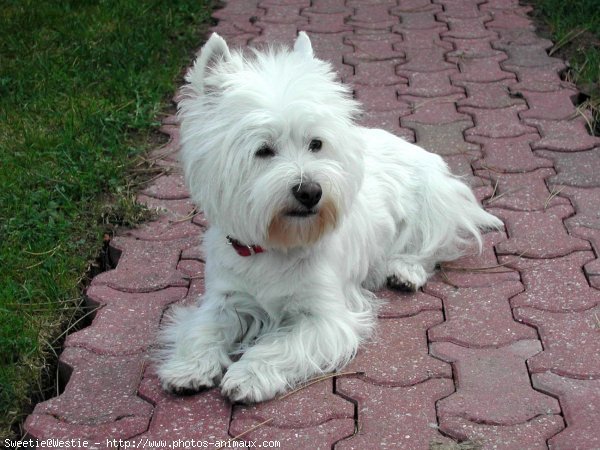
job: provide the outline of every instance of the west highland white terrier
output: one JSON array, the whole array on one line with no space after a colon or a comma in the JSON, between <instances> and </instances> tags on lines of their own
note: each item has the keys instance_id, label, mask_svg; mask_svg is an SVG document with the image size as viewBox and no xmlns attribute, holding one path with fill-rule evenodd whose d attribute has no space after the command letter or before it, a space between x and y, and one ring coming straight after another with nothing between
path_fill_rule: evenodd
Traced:
<instances>
[{"instance_id":1,"label":"west highland white terrier","mask_svg":"<svg viewBox=\"0 0 600 450\"><path fill-rule=\"evenodd\" d=\"M206 292L196 306L174 308L159 338L157 373L165 389L178 392L220 385L222 393L233 401L250 403L266 400L315 375L340 369L352 359L360 344L373 331L378 303L371 291L390 285L411 290L420 288L435 269L436 263L456 259L476 241L481 249L480 229L502 227L502 222L482 209L468 186L450 173L442 158L382 130L361 128L354 122L360 110L350 88L338 82L330 64L314 57L309 37L301 31L293 48L272 48L247 54L229 49L224 39L213 33L187 75L179 106L184 174L193 199L202 209L210 224L204 238Z\"/></svg>"}]
</instances>

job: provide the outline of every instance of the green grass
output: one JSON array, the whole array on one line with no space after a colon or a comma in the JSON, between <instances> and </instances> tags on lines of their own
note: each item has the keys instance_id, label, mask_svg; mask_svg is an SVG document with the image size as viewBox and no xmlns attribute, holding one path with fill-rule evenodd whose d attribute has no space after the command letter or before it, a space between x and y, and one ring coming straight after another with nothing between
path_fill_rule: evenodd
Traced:
<instances>
[{"instance_id":1,"label":"green grass","mask_svg":"<svg viewBox=\"0 0 600 450\"><path fill-rule=\"evenodd\" d=\"M44 381L57 341L67 324L81 309L81 281L90 263L100 250L105 229L101 219L107 199L122 204L132 165L155 138L157 121L177 86L179 75L201 43L200 38L209 19L211 0L146 1L142 0L16 1L0 1L0 193L0 399L0 439L11 436L11 430L27 410L30 397L44 394L47 387Z\"/></svg>"},{"instance_id":2,"label":"green grass","mask_svg":"<svg viewBox=\"0 0 600 450\"><path fill-rule=\"evenodd\" d=\"M571 66L567 76L569 80L577 84L578 88L589 97L587 106L594 115L596 131L600 131L600 5L598 0L536 0L531 2L536 14L547 24L555 45L550 51L552 55L567 58Z\"/></svg>"}]
</instances>

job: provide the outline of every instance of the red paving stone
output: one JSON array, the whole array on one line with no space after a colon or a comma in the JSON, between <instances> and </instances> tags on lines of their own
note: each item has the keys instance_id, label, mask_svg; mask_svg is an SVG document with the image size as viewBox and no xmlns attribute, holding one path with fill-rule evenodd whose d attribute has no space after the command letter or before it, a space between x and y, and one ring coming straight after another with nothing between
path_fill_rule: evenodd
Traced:
<instances>
[{"instance_id":1,"label":"red paving stone","mask_svg":"<svg viewBox=\"0 0 600 450\"><path fill-rule=\"evenodd\" d=\"M440 418L440 431L460 441L468 441L479 443L483 449L524 450L548 450L546 441L564 428L564 422L561 416L555 415L537 417L518 425L492 425L472 422L464 418L452 416Z\"/></svg>"},{"instance_id":2,"label":"red paving stone","mask_svg":"<svg viewBox=\"0 0 600 450\"><path fill-rule=\"evenodd\" d=\"M556 312L575 311L580 311L588 309L600 303L600 291L594 289L589 286L582 268L585 264L594 261L594 253L588 252L575 252L560 258L538 259L517 258L501 256L499 260L510 267L518 270L521 275L525 290L511 299L512 307L529 306L538 309Z\"/></svg>"},{"instance_id":3,"label":"red paving stone","mask_svg":"<svg viewBox=\"0 0 600 450\"><path fill-rule=\"evenodd\" d=\"M464 347L448 342L438 342L431 344L432 355L454 364L454 369L459 382L457 392L439 401L437 407L439 416L458 416L474 422L499 425L513 425L525 422L539 415L557 414L561 411L557 401L532 389L525 360L543 350L538 340L521 340L507 346L496 348L483 348L479 349Z\"/></svg>"},{"instance_id":4,"label":"red paving stone","mask_svg":"<svg viewBox=\"0 0 600 450\"><path fill-rule=\"evenodd\" d=\"M480 83L497 82L504 80L513 80L516 78L514 73L502 70L499 63L505 59L507 55L502 54L484 58L461 58L458 62L460 73L452 76L451 80L458 85L461 82L476 82Z\"/></svg>"},{"instance_id":5,"label":"red paving stone","mask_svg":"<svg viewBox=\"0 0 600 450\"><path fill-rule=\"evenodd\" d=\"M496 173L492 171L481 171L475 172L480 176L489 176L496 190L493 196L484 203L488 206L492 206L495 208L504 208L513 210L532 211L541 210L552 207L556 205L571 205L567 198L556 196L552 196L550 191L546 185L545 180L555 174L554 170L549 168L543 168L531 172L523 173L512 173L508 174Z\"/></svg>"},{"instance_id":6,"label":"red paving stone","mask_svg":"<svg viewBox=\"0 0 600 450\"><path fill-rule=\"evenodd\" d=\"M590 355L600 355L600 341L598 337L599 329L600 307L596 307L580 312L559 313L539 310L532 308L515 308L515 317L522 322L535 326L538 330L545 351L533 357L528 361L530 371L535 372L551 371L558 374L574 378L600 378L600 359Z\"/></svg>"},{"instance_id":7,"label":"red paving stone","mask_svg":"<svg viewBox=\"0 0 600 450\"><path fill-rule=\"evenodd\" d=\"M550 70L559 70L566 66L561 59L549 57L543 45L507 45L499 43L496 48L504 50L509 57L501 66L508 70L518 69L522 67L544 67Z\"/></svg>"},{"instance_id":8,"label":"red paving stone","mask_svg":"<svg viewBox=\"0 0 600 450\"><path fill-rule=\"evenodd\" d=\"M404 59L405 55L404 53L393 48L394 43L402 41L400 36L389 38L387 34L385 39L381 39L378 35L351 35L346 34L344 40L348 44L354 46L354 51L347 52L349 57L350 55L353 59L366 61L373 60L377 60ZM311 36L311 40L314 48L314 40ZM339 49L331 49L335 51L339 51Z\"/></svg>"},{"instance_id":9,"label":"red paving stone","mask_svg":"<svg viewBox=\"0 0 600 450\"><path fill-rule=\"evenodd\" d=\"M530 144L540 138L537 134L527 134L522 136L505 138L499 139L473 135L467 138L467 141L481 145L484 157L478 161L474 161L473 166L474 169L488 169L492 172L530 172L543 167L553 167L552 160L539 157L533 153Z\"/></svg>"},{"instance_id":10,"label":"red paving stone","mask_svg":"<svg viewBox=\"0 0 600 450\"><path fill-rule=\"evenodd\" d=\"M441 311L426 311L414 316L399 318L380 319L375 337L360 348L355 359L348 364L344 371L355 371L364 373L363 378L372 384L396 386L406 386L421 382L433 377L451 377L451 370L450 366L428 355L426 330L431 327L440 323L443 319ZM389 355L389 359L380 358L382 353Z\"/></svg>"},{"instance_id":11,"label":"red paving stone","mask_svg":"<svg viewBox=\"0 0 600 450\"><path fill-rule=\"evenodd\" d=\"M403 117L403 121L426 124L443 124L467 120L470 118L467 115L458 113L456 107L456 101L464 97L464 94L454 94L456 95L446 97L426 98L414 97L406 95L401 96L401 100L409 103L412 107L412 114Z\"/></svg>"},{"instance_id":12,"label":"red paving stone","mask_svg":"<svg viewBox=\"0 0 600 450\"><path fill-rule=\"evenodd\" d=\"M350 83L359 85L372 86L384 86L402 84L406 84L407 80L404 78L397 75L395 69L401 60L382 60L378 61L363 61L354 65L355 73L349 80Z\"/></svg>"},{"instance_id":13,"label":"red paving stone","mask_svg":"<svg viewBox=\"0 0 600 450\"><path fill-rule=\"evenodd\" d=\"M560 190L560 195L569 198L574 206L576 211L575 215L565 220L567 228L580 226L589 228L600 229L600 187L592 188L581 188L569 186L555 186L556 190Z\"/></svg>"},{"instance_id":14,"label":"red paving stone","mask_svg":"<svg viewBox=\"0 0 600 450\"><path fill-rule=\"evenodd\" d=\"M504 282L517 281L520 279L518 272L508 267L499 265L494 248L497 244L507 239L505 233L499 232L488 232L483 237L482 251L479 254L478 249L473 249L470 254L452 262L443 264L443 270L432 278L431 281L441 281L455 288L472 288L493 286Z\"/></svg>"},{"instance_id":15,"label":"red paving stone","mask_svg":"<svg viewBox=\"0 0 600 450\"><path fill-rule=\"evenodd\" d=\"M491 187L488 179L473 175L472 163L482 156L479 152L468 152L470 153L452 155L446 156L444 159L453 174L462 178L462 180L474 190L477 197L477 188ZM486 197L492 193L486 193Z\"/></svg>"},{"instance_id":16,"label":"red paving stone","mask_svg":"<svg viewBox=\"0 0 600 450\"><path fill-rule=\"evenodd\" d=\"M277 441L282 449L299 449L330 450L338 442L354 434L355 424L354 419L333 419L317 426L304 428L282 428L272 427L268 424L264 426L259 426L262 422L245 419L232 421L230 428L230 435L235 436L245 433L240 439L243 440L254 440L260 443L267 441Z\"/></svg>"},{"instance_id":17,"label":"red paving stone","mask_svg":"<svg viewBox=\"0 0 600 450\"><path fill-rule=\"evenodd\" d=\"M582 151L571 153L567 153L544 151L537 151L536 154L549 159L553 160L556 168L557 174L548 180L550 184L559 184L582 187L594 187L600 185L600 147L587 151Z\"/></svg>"},{"instance_id":18,"label":"red paving stone","mask_svg":"<svg viewBox=\"0 0 600 450\"><path fill-rule=\"evenodd\" d=\"M460 106L468 106L478 108L492 109L510 107L516 105L525 105L525 101L511 94L509 87L512 82L509 80L488 83L460 82L455 83L465 88L467 94L466 98L461 99L456 103Z\"/></svg>"},{"instance_id":19,"label":"red paving stone","mask_svg":"<svg viewBox=\"0 0 600 450\"><path fill-rule=\"evenodd\" d=\"M436 28L441 24L436 19L436 13L441 11L442 9L440 5L431 5L431 4L426 7L418 8L411 10L404 8L393 8L391 13L401 18L401 25L403 30L413 30L411 29L426 30Z\"/></svg>"},{"instance_id":20,"label":"red paving stone","mask_svg":"<svg viewBox=\"0 0 600 450\"><path fill-rule=\"evenodd\" d=\"M196 244L197 239L191 238L187 239L160 241L146 241L138 240L128 237L116 237L111 242L111 246L122 252L117 269L102 273L93 279L92 285L107 285L114 289L129 292L148 292L163 289L169 286L178 287L186 287L188 283L184 276L176 268L182 249Z\"/></svg>"},{"instance_id":21,"label":"red paving stone","mask_svg":"<svg viewBox=\"0 0 600 450\"><path fill-rule=\"evenodd\" d=\"M86 295L92 307L97 308L92 325L69 335L66 340L65 347L81 347L102 355L120 355L135 354L143 352L153 345L160 319L164 310L169 304L179 301L186 296L188 289L183 287L168 288L163 290L146 293L129 293L118 291L102 285L96 285L88 289Z\"/></svg>"},{"instance_id":22,"label":"red paving stone","mask_svg":"<svg viewBox=\"0 0 600 450\"><path fill-rule=\"evenodd\" d=\"M176 303L192 304L204 291L204 257L198 243L208 224L201 213L195 214L178 165L179 131L176 116L165 116L161 130L169 141L149 153L150 162L166 170L138 195L138 201L157 211L157 218L132 230L123 230L111 241L111 253L120 257L116 268L95 277L87 293L89 305L97 308L91 325L67 337L61 358L63 393L38 405L24 424L29 437L89 439L97 449L113 448L106 439L129 439L128 446L152 439L227 440L244 432L242 439L280 441L282 449L381 448L428 449L436 442L450 444L469 440L480 443L482 449L600 449L598 413L600 370L597 360L600 293L600 183L598 161L600 139L589 134L584 117L573 117L575 87L559 78L565 62L546 54L553 43L537 36L525 9L515 0L273 0L253 1L231 0L213 14L219 23L213 27L234 47L276 41L292 42L299 29L309 32L317 57L330 61L342 80L349 82L364 105L363 125L387 129L444 157L452 170L472 186L478 199L505 222L505 231L485 233L483 251L446 264L420 292L407 294L384 289L376 295L386 301L379 312L377 332L345 370L364 372L359 376L344 376L314 384L288 397L254 406L231 405L216 388L183 398L164 393L148 358L164 311Z\"/></svg>"},{"instance_id":23,"label":"red paving stone","mask_svg":"<svg viewBox=\"0 0 600 450\"><path fill-rule=\"evenodd\" d=\"M437 22L434 28L420 29L410 29L400 25L395 27L393 29L403 37L401 47L404 49L410 49L412 54L415 54L414 50L423 49L428 49L436 47L441 47L450 51L454 49L451 43L441 41L439 33L447 29L445 25L442 23ZM398 47L398 44L393 47ZM432 72L429 70L425 72Z\"/></svg>"},{"instance_id":24,"label":"red paving stone","mask_svg":"<svg viewBox=\"0 0 600 450\"><path fill-rule=\"evenodd\" d=\"M463 134L464 130L473 126L472 120L466 120L441 124L425 124L401 119L402 126L414 130L418 145L423 147L434 153L444 156L466 153L479 150L479 146L466 141Z\"/></svg>"},{"instance_id":25,"label":"red paving stone","mask_svg":"<svg viewBox=\"0 0 600 450\"><path fill-rule=\"evenodd\" d=\"M600 144L600 138L596 137L590 135L587 128L587 122L585 118L578 116L577 118L559 121L538 119L524 119L525 123L536 127L543 138L531 145L534 150L550 150L564 152L573 152L591 149Z\"/></svg>"},{"instance_id":26,"label":"red paving stone","mask_svg":"<svg viewBox=\"0 0 600 450\"><path fill-rule=\"evenodd\" d=\"M228 431L232 407L230 403L221 396L218 389L211 389L192 396L175 396L164 392L152 370L147 370L140 384L138 395L155 405L151 421L148 428L131 440L132 445L141 445L148 440L164 440L171 442L178 439L187 440L195 439L212 442L229 439Z\"/></svg>"},{"instance_id":27,"label":"red paving stone","mask_svg":"<svg viewBox=\"0 0 600 450\"><path fill-rule=\"evenodd\" d=\"M499 254L508 254L519 255L531 258L553 258L563 256L576 251L589 249L591 245L586 241L569 235L564 226L563 220L575 212L570 205L558 205L539 211L514 211L506 209L490 208L492 212L503 220L508 231L509 239L496 245L496 249Z\"/></svg>"},{"instance_id":28,"label":"red paving stone","mask_svg":"<svg viewBox=\"0 0 600 450\"><path fill-rule=\"evenodd\" d=\"M568 89L563 89L555 91L542 93L533 91L520 90L520 93L527 102L529 110L521 112L520 116L523 118L529 118L555 120L567 119L575 115L576 111L572 101L572 97L577 94L577 91Z\"/></svg>"},{"instance_id":29,"label":"red paving stone","mask_svg":"<svg viewBox=\"0 0 600 450\"><path fill-rule=\"evenodd\" d=\"M397 95L397 86L368 86L356 85L354 89L355 98L361 102L366 109L367 107L369 111L392 111L396 112L396 116L411 114L411 106L407 101L399 102Z\"/></svg>"},{"instance_id":30,"label":"red paving stone","mask_svg":"<svg viewBox=\"0 0 600 450\"><path fill-rule=\"evenodd\" d=\"M444 40L452 43L455 49L447 54L448 60L457 63L461 60L465 59L482 58L494 57L503 54L498 50L492 48L492 38L476 39L467 39L446 37Z\"/></svg>"},{"instance_id":31,"label":"red paving stone","mask_svg":"<svg viewBox=\"0 0 600 450\"><path fill-rule=\"evenodd\" d=\"M571 233L575 236L585 239L589 241L596 255L600 255L600 229L596 229L583 227L575 227L571 229ZM584 265L584 271L586 274L591 285L597 289L600 289L600 259L596 259L589 262Z\"/></svg>"},{"instance_id":32,"label":"red paving stone","mask_svg":"<svg viewBox=\"0 0 600 450\"><path fill-rule=\"evenodd\" d=\"M105 443L106 439L124 439L141 433L147 429L153 412L153 405L134 395L143 373L144 355L104 356L79 348L66 348L60 357L61 364L69 367L72 372L64 392L59 396L37 405L34 411L27 419L25 425L27 432L31 437L39 439L88 439L92 442ZM96 448L106 448L105 444ZM114 381L118 373L118 382Z\"/></svg>"},{"instance_id":33,"label":"red paving stone","mask_svg":"<svg viewBox=\"0 0 600 450\"><path fill-rule=\"evenodd\" d=\"M430 73L397 70L397 72L408 80L408 86L400 86L398 90L400 95L408 95L420 97L437 97L448 96L454 94L464 94L464 90L457 86L453 86L450 82L450 75L458 72L455 68L443 71Z\"/></svg>"},{"instance_id":34,"label":"red paving stone","mask_svg":"<svg viewBox=\"0 0 600 450\"><path fill-rule=\"evenodd\" d=\"M349 439L343 441L336 445L336 449L396 448L409 449L429 449L429 444L434 441L449 442L436 430L437 426L436 412L434 405L436 401L452 393L454 387L450 379L433 379L408 387L387 387L370 384L362 380L345 378L338 381L338 393L357 402L358 415L360 426L358 433Z\"/></svg>"},{"instance_id":35,"label":"red paving stone","mask_svg":"<svg viewBox=\"0 0 600 450\"><path fill-rule=\"evenodd\" d=\"M508 138L536 132L535 128L524 125L519 122L518 113L527 109L526 105L515 105L507 107L493 109L489 109L466 107L460 107L458 111L468 113L474 117L475 127L466 131L466 135L476 135L494 138Z\"/></svg>"},{"instance_id":36,"label":"red paving stone","mask_svg":"<svg viewBox=\"0 0 600 450\"><path fill-rule=\"evenodd\" d=\"M544 68L530 67L522 67L516 68L517 67L510 69L517 74L518 82L511 86L511 91L518 93L526 91L535 92L551 92L565 88L566 89L573 89L573 85L562 80L557 71L552 70L550 71Z\"/></svg>"},{"instance_id":37,"label":"red paving stone","mask_svg":"<svg viewBox=\"0 0 600 450\"><path fill-rule=\"evenodd\" d=\"M395 318L415 315L423 311L438 310L442 311L442 303L440 299L431 295L425 293L421 291L414 293L404 293L386 289L386 290L377 292L377 297L385 301L381 307L378 314L379 318Z\"/></svg>"},{"instance_id":38,"label":"red paving stone","mask_svg":"<svg viewBox=\"0 0 600 450\"><path fill-rule=\"evenodd\" d=\"M496 347L506 345L519 340L536 339L538 335L533 328L521 325L515 322L511 313L509 298L524 290L522 284L516 280L488 287L470 288L455 288L446 284L429 282L426 287L426 291L443 299L446 320L442 323L429 329L428 334L430 341L449 341L465 347Z\"/></svg>"},{"instance_id":39,"label":"red paving stone","mask_svg":"<svg viewBox=\"0 0 600 450\"><path fill-rule=\"evenodd\" d=\"M567 426L565 430L556 435L549 440L549 448L553 450L592 449L600 448L600 435L598 431L600 424L600 417L597 412L600 401L600 380L581 380L564 377L550 373L534 374L532 378L533 386L539 390L559 398Z\"/></svg>"},{"instance_id":40,"label":"red paving stone","mask_svg":"<svg viewBox=\"0 0 600 450\"><path fill-rule=\"evenodd\" d=\"M137 202L145 205L156 213L157 219L149 223L143 224L134 229L124 231L121 236L131 236L137 239L144 240L178 240L197 236L199 224L193 222L191 216L194 212L195 208L189 199L177 200L163 200L157 199L143 195L138 195Z\"/></svg>"},{"instance_id":41,"label":"red paving stone","mask_svg":"<svg viewBox=\"0 0 600 450\"><path fill-rule=\"evenodd\" d=\"M280 399L249 406L235 405L232 420L237 421L254 420L260 422L271 419L268 425L281 428L304 428L316 426L334 419L354 419L354 404L334 394L333 379L324 382L311 385L285 398Z\"/></svg>"}]
</instances>

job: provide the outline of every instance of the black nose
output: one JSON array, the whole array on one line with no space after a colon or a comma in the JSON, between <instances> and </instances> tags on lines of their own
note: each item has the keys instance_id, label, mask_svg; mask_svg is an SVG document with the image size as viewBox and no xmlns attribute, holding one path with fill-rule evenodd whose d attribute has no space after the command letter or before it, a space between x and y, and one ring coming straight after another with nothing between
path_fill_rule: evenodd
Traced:
<instances>
[{"instance_id":1,"label":"black nose","mask_svg":"<svg viewBox=\"0 0 600 450\"><path fill-rule=\"evenodd\" d=\"M306 182L292 187L292 191L295 198L303 205L307 208L310 209L316 205L320 200L322 195L322 191L321 187L318 183L314 182Z\"/></svg>"}]
</instances>

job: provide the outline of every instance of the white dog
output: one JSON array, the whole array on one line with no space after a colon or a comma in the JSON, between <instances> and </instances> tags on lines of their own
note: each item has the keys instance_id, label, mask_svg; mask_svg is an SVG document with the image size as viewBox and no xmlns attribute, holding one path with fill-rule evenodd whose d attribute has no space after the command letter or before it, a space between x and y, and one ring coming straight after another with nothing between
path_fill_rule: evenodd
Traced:
<instances>
[{"instance_id":1,"label":"white dog","mask_svg":"<svg viewBox=\"0 0 600 450\"><path fill-rule=\"evenodd\" d=\"M165 389L177 392L214 386L220 382L222 393L234 401L255 402L266 400L315 375L342 368L351 359L375 323L377 301L370 292L388 283L413 290L420 288L434 271L437 262L458 258L474 239L481 246L480 228L501 227L501 221L483 210L466 184L450 174L443 159L382 130L360 128L354 122L360 107L352 98L352 90L336 81L330 65L314 57L308 36L301 32L292 49L274 48L248 55L230 51L224 39L213 33L188 75L179 107L182 141L182 159L189 191L212 225L203 239L206 262L206 293L196 307L175 309L160 336L158 374Z\"/></svg>"}]
</instances>

